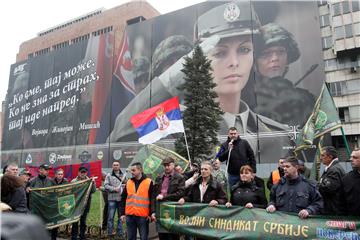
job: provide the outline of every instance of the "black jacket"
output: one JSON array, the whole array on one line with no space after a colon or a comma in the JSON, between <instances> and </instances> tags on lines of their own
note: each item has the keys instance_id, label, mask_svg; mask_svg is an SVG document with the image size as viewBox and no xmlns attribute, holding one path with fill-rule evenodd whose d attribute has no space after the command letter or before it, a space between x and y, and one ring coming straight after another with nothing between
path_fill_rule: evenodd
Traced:
<instances>
[{"instance_id":1,"label":"black jacket","mask_svg":"<svg viewBox=\"0 0 360 240\"><path fill-rule=\"evenodd\" d=\"M65 178L63 178L61 182L58 182L56 178L56 177L52 179L53 185L60 185L67 184L70 182Z\"/></svg>"},{"instance_id":2,"label":"black jacket","mask_svg":"<svg viewBox=\"0 0 360 240\"><path fill-rule=\"evenodd\" d=\"M170 180L169 187L167 193L168 195L164 197L162 201L177 201L184 196L185 188L185 178L181 175L175 172L174 173L170 178ZM165 175L161 175L156 178L155 183L155 199L157 195L161 193L161 188L164 176Z\"/></svg>"},{"instance_id":3,"label":"black jacket","mask_svg":"<svg viewBox=\"0 0 360 240\"><path fill-rule=\"evenodd\" d=\"M240 168L245 165L247 165L251 166L254 172L256 173L256 162L254 153L251 147L247 141L238 137L237 139L233 141L233 148L231 151L229 163L228 168L228 173L232 175L239 175L240 173ZM221 162L227 161L228 160L229 150L228 146L230 141L230 138L228 138L227 141L222 144L218 154L217 155L217 156Z\"/></svg>"},{"instance_id":4,"label":"black jacket","mask_svg":"<svg viewBox=\"0 0 360 240\"><path fill-rule=\"evenodd\" d=\"M279 184L273 186L271 190L270 197L269 205L274 205L278 211L298 213L305 208L311 215L316 215L320 214L323 208L323 200L321 195L316 188L316 184L308 180L304 177L300 175L298 178L290 180L284 177L280 180Z\"/></svg>"},{"instance_id":5,"label":"black jacket","mask_svg":"<svg viewBox=\"0 0 360 240\"><path fill-rule=\"evenodd\" d=\"M252 203L254 207L261 208L266 208L267 202L267 200L265 194L264 189L262 189L256 185L255 181L250 182L250 183L240 181L234 185L231 190L231 203L234 205L244 206L248 203Z\"/></svg>"},{"instance_id":6,"label":"black jacket","mask_svg":"<svg viewBox=\"0 0 360 240\"><path fill-rule=\"evenodd\" d=\"M191 188L186 197L184 197L185 201L187 202L206 203L210 203L212 200L216 200L219 204L225 204L227 200L226 195L223 188L221 184L215 180L211 175L208 184L208 186L205 192L203 197L203 201L201 202L199 186L203 178L199 178L195 184L191 186Z\"/></svg>"},{"instance_id":7,"label":"black jacket","mask_svg":"<svg viewBox=\"0 0 360 240\"><path fill-rule=\"evenodd\" d=\"M355 216L359 217L360 215L360 202L359 198L360 194L360 174L358 170L353 170L345 175L342 181L343 185L344 199L345 200L343 203L345 206L347 215Z\"/></svg>"},{"instance_id":8,"label":"black jacket","mask_svg":"<svg viewBox=\"0 0 360 240\"><path fill-rule=\"evenodd\" d=\"M342 185L342 179L345 175L345 171L340 165L338 160L334 160L332 164L327 170L327 171L323 173L320 179L318 187L324 201L324 214L329 215L343 215L344 212L343 197L341 193Z\"/></svg>"}]
</instances>

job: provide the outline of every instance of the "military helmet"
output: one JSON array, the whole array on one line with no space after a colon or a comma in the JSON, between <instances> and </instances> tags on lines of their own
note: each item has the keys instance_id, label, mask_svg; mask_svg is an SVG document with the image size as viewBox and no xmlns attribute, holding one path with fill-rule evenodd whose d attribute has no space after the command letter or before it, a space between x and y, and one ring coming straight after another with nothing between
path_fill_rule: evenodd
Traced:
<instances>
[{"instance_id":1,"label":"military helmet","mask_svg":"<svg viewBox=\"0 0 360 240\"><path fill-rule=\"evenodd\" d=\"M165 39L159 43L154 52L152 58L152 70L153 76L159 76L166 68L166 66L170 66L180 58L185 55L191 51L193 47L190 41L181 35L174 35Z\"/></svg>"},{"instance_id":2,"label":"military helmet","mask_svg":"<svg viewBox=\"0 0 360 240\"><path fill-rule=\"evenodd\" d=\"M199 17L197 22L195 26L195 37L200 41L204 40L204 39L216 34L221 38L225 38L234 36L255 34L259 33L260 26L260 22L258 17L251 5L250 1L234 1L213 8L205 13Z\"/></svg>"},{"instance_id":3,"label":"military helmet","mask_svg":"<svg viewBox=\"0 0 360 240\"><path fill-rule=\"evenodd\" d=\"M150 69L150 62L148 58L143 56L136 58L133 61L133 71L135 79L140 77L144 75L144 74L148 74Z\"/></svg>"},{"instance_id":4,"label":"military helmet","mask_svg":"<svg viewBox=\"0 0 360 240\"><path fill-rule=\"evenodd\" d=\"M276 45L280 45L286 48L287 50L288 59L288 63L291 63L296 61L300 56L300 52L298 46L298 45L294 39L294 36L288 31L282 27L274 23L269 23L261 27L261 30L263 35L264 41L264 45L262 49Z\"/></svg>"}]
</instances>

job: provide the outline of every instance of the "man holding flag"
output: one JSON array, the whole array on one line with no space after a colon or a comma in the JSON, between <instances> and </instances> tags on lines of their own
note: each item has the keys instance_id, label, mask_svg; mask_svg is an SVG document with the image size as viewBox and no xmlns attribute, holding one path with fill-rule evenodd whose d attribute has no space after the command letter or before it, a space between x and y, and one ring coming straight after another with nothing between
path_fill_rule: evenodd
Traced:
<instances>
[{"instance_id":1,"label":"man holding flag","mask_svg":"<svg viewBox=\"0 0 360 240\"><path fill-rule=\"evenodd\" d=\"M319 138L318 148L316 152L315 158L312 171L310 178L318 180L319 165L320 163L321 146L323 138L325 134L335 130L342 127L341 124L336 107L326 85L324 84L320 95L316 102L312 113L296 139L296 147L295 151L296 155L299 151L305 150L312 147L313 143L315 139ZM345 144L348 150L347 142L345 140Z\"/></svg>"},{"instance_id":2,"label":"man holding flag","mask_svg":"<svg viewBox=\"0 0 360 240\"><path fill-rule=\"evenodd\" d=\"M86 223L87 216L90 210L91 202L91 193L92 195L96 191L95 178L92 178L93 184L92 182L90 194L86 203L86 205L82 214L80 218L80 234L79 231L79 223L75 221L72 225L71 232L71 239L73 240L77 240L78 238L78 232L79 234L79 239L81 240L85 239ZM70 182L75 182L85 180L90 178L86 175L88 174L88 170L87 168L83 166L79 168L77 178L74 179Z\"/></svg>"},{"instance_id":3,"label":"man holding flag","mask_svg":"<svg viewBox=\"0 0 360 240\"><path fill-rule=\"evenodd\" d=\"M175 168L174 160L171 158L167 158L162 161L164 168L164 174L156 178L155 183L155 192L156 200L160 202L167 201L177 201L184 196L185 190L185 180L183 176L175 172L174 168ZM179 235L170 233L163 233L159 232L159 240L175 240L179 239ZM156 220L154 213L151 217ZM155 216L158 217L160 216Z\"/></svg>"}]
</instances>

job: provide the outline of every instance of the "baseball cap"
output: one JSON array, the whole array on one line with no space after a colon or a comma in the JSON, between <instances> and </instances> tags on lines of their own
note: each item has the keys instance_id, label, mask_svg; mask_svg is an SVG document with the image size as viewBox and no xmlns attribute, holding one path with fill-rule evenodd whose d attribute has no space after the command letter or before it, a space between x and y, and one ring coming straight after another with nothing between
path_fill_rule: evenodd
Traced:
<instances>
[{"instance_id":1,"label":"baseball cap","mask_svg":"<svg viewBox=\"0 0 360 240\"><path fill-rule=\"evenodd\" d=\"M88 169L86 167L82 166L79 168L79 172L88 172Z\"/></svg>"},{"instance_id":2,"label":"baseball cap","mask_svg":"<svg viewBox=\"0 0 360 240\"><path fill-rule=\"evenodd\" d=\"M39 167L39 169L42 168L46 170L49 170L50 168L50 166L46 164L41 164Z\"/></svg>"},{"instance_id":3,"label":"baseball cap","mask_svg":"<svg viewBox=\"0 0 360 240\"><path fill-rule=\"evenodd\" d=\"M24 175L32 176L32 174L27 170L25 169L21 171L19 175L19 176Z\"/></svg>"}]
</instances>

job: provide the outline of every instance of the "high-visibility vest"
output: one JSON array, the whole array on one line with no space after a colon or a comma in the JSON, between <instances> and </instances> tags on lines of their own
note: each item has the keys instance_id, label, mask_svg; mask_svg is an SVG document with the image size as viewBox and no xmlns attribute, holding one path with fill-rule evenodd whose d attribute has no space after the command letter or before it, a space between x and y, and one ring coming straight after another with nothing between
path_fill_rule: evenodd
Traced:
<instances>
[{"instance_id":1,"label":"high-visibility vest","mask_svg":"<svg viewBox=\"0 0 360 240\"><path fill-rule=\"evenodd\" d=\"M272 181L274 185L279 183L281 177L280 174L279 170L277 169L278 170L274 170L272 173Z\"/></svg>"},{"instance_id":2,"label":"high-visibility vest","mask_svg":"<svg viewBox=\"0 0 360 240\"><path fill-rule=\"evenodd\" d=\"M127 194L126 203L125 214L127 215L131 215L136 216L145 217L149 216L150 210L150 206L149 189L151 181L151 179L149 178L145 178L140 184L136 192L135 184L133 180L128 180L126 186Z\"/></svg>"}]
</instances>

